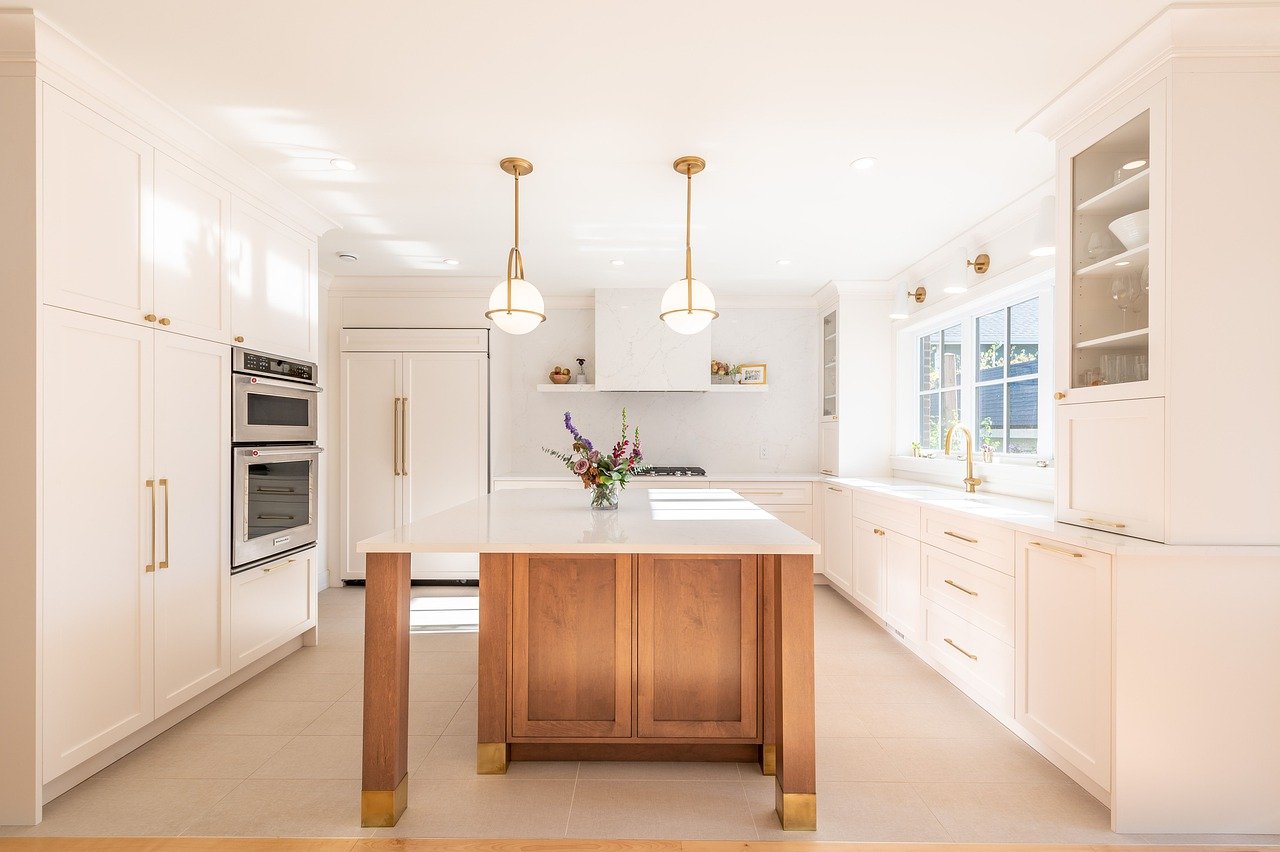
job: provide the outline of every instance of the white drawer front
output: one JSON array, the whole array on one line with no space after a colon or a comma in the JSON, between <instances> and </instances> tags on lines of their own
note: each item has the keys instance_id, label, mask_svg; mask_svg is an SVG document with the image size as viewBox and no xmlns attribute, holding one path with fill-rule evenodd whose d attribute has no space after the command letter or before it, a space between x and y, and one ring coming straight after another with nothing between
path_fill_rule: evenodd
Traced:
<instances>
[{"instance_id":1,"label":"white drawer front","mask_svg":"<svg viewBox=\"0 0 1280 852\"><path fill-rule=\"evenodd\" d=\"M873 525L891 530L913 538L920 538L920 507L905 502L871 495L855 490L854 497L854 515L867 521Z\"/></svg>"},{"instance_id":2,"label":"white drawer front","mask_svg":"<svg viewBox=\"0 0 1280 852\"><path fill-rule=\"evenodd\" d=\"M969 560L955 556L930 545L923 545L923 552L925 597L1008 644L1013 645L1015 585L1013 577Z\"/></svg>"},{"instance_id":3,"label":"white drawer front","mask_svg":"<svg viewBox=\"0 0 1280 852\"><path fill-rule=\"evenodd\" d=\"M763 509L781 521L807 536L813 537L813 522L812 507L807 505L776 505L758 504Z\"/></svg>"},{"instance_id":4,"label":"white drawer front","mask_svg":"<svg viewBox=\"0 0 1280 852\"><path fill-rule=\"evenodd\" d=\"M1014 571L1015 535L1013 530L978 520L926 508L922 514L922 529L921 540L949 552L972 560L1012 576Z\"/></svg>"},{"instance_id":5,"label":"white drawer front","mask_svg":"<svg viewBox=\"0 0 1280 852\"><path fill-rule=\"evenodd\" d=\"M811 505L813 500L812 483L805 481L772 482L766 481L713 481L709 484L711 488L722 488L734 490L743 497L761 506L780 505Z\"/></svg>"},{"instance_id":6,"label":"white drawer front","mask_svg":"<svg viewBox=\"0 0 1280 852\"><path fill-rule=\"evenodd\" d=\"M990 704L1000 712L1011 716L1013 711L1014 657L1013 648L940 606L930 603L926 607L926 643L934 659L956 675L971 695Z\"/></svg>"},{"instance_id":7,"label":"white drawer front","mask_svg":"<svg viewBox=\"0 0 1280 852\"><path fill-rule=\"evenodd\" d=\"M231 639L233 672L263 656L316 624L315 549L309 549L234 575L231 584Z\"/></svg>"}]
</instances>

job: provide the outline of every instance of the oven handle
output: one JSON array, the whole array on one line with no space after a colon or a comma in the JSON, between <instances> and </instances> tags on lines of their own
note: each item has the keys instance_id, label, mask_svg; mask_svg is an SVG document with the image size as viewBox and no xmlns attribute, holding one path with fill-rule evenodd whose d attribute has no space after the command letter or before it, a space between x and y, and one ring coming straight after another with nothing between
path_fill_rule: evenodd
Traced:
<instances>
[{"instance_id":1,"label":"oven handle","mask_svg":"<svg viewBox=\"0 0 1280 852\"><path fill-rule=\"evenodd\" d=\"M284 388L305 393L320 393L324 390L316 385L312 385L271 378L241 375L236 375L235 378L238 383L248 385L253 384Z\"/></svg>"},{"instance_id":2,"label":"oven handle","mask_svg":"<svg viewBox=\"0 0 1280 852\"><path fill-rule=\"evenodd\" d=\"M316 446L292 446L283 445L277 446L242 447L237 450L245 458L260 457L266 457L286 455L297 455L302 456L317 455L323 452L323 448Z\"/></svg>"}]
</instances>

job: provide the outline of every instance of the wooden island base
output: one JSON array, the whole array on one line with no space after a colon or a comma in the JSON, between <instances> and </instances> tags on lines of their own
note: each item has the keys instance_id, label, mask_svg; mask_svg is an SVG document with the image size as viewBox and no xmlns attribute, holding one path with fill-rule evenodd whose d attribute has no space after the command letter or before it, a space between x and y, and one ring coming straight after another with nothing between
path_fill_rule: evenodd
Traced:
<instances>
[{"instance_id":1,"label":"wooden island base","mask_svg":"<svg viewBox=\"0 0 1280 852\"><path fill-rule=\"evenodd\" d=\"M503 774L511 760L675 760L759 762L763 773L776 775L778 815L785 829L816 830L814 729L812 556L806 555L722 555L481 553L477 773ZM406 805L400 791L407 775L409 555L371 552L367 556L362 825L394 825Z\"/></svg>"}]
</instances>

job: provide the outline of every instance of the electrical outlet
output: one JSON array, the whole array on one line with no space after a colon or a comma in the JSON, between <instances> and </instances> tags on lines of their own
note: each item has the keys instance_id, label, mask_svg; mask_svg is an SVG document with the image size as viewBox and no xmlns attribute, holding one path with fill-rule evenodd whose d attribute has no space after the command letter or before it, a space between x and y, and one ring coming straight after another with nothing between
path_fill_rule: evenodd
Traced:
<instances>
[{"instance_id":1,"label":"electrical outlet","mask_svg":"<svg viewBox=\"0 0 1280 852\"><path fill-rule=\"evenodd\" d=\"M759 459L768 459L768 444L761 443L759 451Z\"/></svg>"}]
</instances>

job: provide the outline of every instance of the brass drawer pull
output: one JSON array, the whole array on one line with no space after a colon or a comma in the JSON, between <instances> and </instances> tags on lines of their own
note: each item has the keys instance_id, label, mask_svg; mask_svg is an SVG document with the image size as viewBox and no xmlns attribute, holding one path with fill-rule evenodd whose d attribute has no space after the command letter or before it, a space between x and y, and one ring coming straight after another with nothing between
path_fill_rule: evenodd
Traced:
<instances>
[{"instance_id":1,"label":"brass drawer pull","mask_svg":"<svg viewBox=\"0 0 1280 852\"><path fill-rule=\"evenodd\" d=\"M884 530L879 528L873 528L873 532L878 536L885 536L886 534Z\"/></svg>"},{"instance_id":2,"label":"brass drawer pull","mask_svg":"<svg viewBox=\"0 0 1280 852\"><path fill-rule=\"evenodd\" d=\"M839 488L831 486L827 486L828 490L837 493L843 493L843 490Z\"/></svg>"},{"instance_id":3,"label":"brass drawer pull","mask_svg":"<svg viewBox=\"0 0 1280 852\"><path fill-rule=\"evenodd\" d=\"M944 532L945 535L964 541L971 544L977 544L979 540L949 530Z\"/></svg>"},{"instance_id":4,"label":"brass drawer pull","mask_svg":"<svg viewBox=\"0 0 1280 852\"><path fill-rule=\"evenodd\" d=\"M1119 522L1106 521L1092 518L1081 518L1083 523L1110 527L1118 529L1122 529L1126 528L1126 524Z\"/></svg>"},{"instance_id":5,"label":"brass drawer pull","mask_svg":"<svg viewBox=\"0 0 1280 852\"><path fill-rule=\"evenodd\" d=\"M266 574L278 569L295 563L297 559L290 559L285 562L264 567L262 573Z\"/></svg>"},{"instance_id":6,"label":"brass drawer pull","mask_svg":"<svg viewBox=\"0 0 1280 852\"><path fill-rule=\"evenodd\" d=\"M1044 544L1037 541L1033 541L1028 543L1034 547L1062 555L1068 556L1074 558L1083 558L1084 554Z\"/></svg>"},{"instance_id":7,"label":"brass drawer pull","mask_svg":"<svg viewBox=\"0 0 1280 852\"><path fill-rule=\"evenodd\" d=\"M977 661L978 657L975 655L968 652L949 638L944 638L944 642L946 643L973 661Z\"/></svg>"},{"instance_id":8,"label":"brass drawer pull","mask_svg":"<svg viewBox=\"0 0 1280 852\"><path fill-rule=\"evenodd\" d=\"M832 471L828 469L820 469L820 473L827 475L834 475L833 471Z\"/></svg>"},{"instance_id":9,"label":"brass drawer pull","mask_svg":"<svg viewBox=\"0 0 1280 852\"><path fill-rule=\"evenodd\" d=\"M966 588L948 578L944 580L945 583L967 594L975 597L979 596L979 593Z\"/></svg>"}]
</instances>

